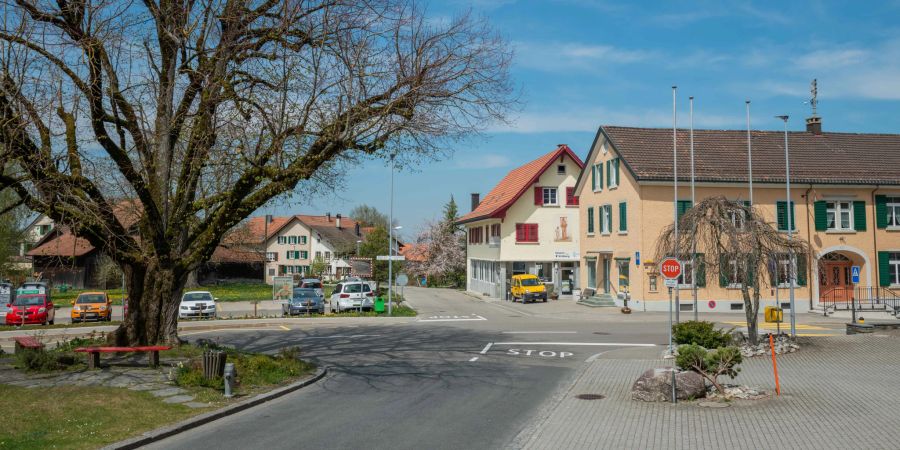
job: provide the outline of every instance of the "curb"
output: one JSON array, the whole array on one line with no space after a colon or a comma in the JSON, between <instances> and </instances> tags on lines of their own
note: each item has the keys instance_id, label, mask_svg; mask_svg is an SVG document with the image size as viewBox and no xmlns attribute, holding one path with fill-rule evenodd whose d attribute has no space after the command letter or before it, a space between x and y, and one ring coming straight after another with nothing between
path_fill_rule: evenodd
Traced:
<instances>
[{"instance_id":1,"label":"curb","mask_svg":"<svg viewBox=\"0 0 900 450\"><path fill-rule=\"evenodd\" d=\"M146 432L138 436L102 447L103 450L118 450L135 449L164 439L214 421L248 409L298 390L314 383L324 378L328 371L327 367L320 369L310 378L253 397L235 404L190 418L178 423Z\"/></svg>"}]
</instances>

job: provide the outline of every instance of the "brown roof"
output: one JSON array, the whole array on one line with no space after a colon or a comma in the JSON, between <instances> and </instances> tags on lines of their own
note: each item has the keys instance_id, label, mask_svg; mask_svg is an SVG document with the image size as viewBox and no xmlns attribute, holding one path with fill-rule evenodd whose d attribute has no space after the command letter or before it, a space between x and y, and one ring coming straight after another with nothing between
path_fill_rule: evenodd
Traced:
<instances>
[{"instance_id":1,"label":"brown roof","mask_svg":"<svg viewBox=\"0 0 900 450\"><path fill-rule=\"evenodd\" d=\"M295 215L289 216L273 217L271 222L268 225L268 239L274 236L293 219L296 219L311 227L316 226L329 226L336 229L336 215L329 217L325 215ZM265 230L265 216L250 218L246 223L246 232L251 240L262 241ZM346 230L348 229L352 231L355 226L356 221L348 217L341 217L341 229ZM234 230L241 230L237 228Z\"/></svg>"},{"instance_id":2,"label":"brown roof","mask_svg":"<svg viewBox=\"0 0 900 450\"><path fill-rule=\"evenodd\" d=\"M900 185L900 135L886 134L826 133L819 135L803 131L788 133L791 182L825 184L879 184ZM672 181L672 129L602 126L598 132L606 135L630 172L640 181ZM695 177L697 181L720 182L744 182L748 179L746 130L698 130L694 129ZM783 182L785 178L784 133L779 131L751 131L754 182ZM679 129L677 133L679 180L690 181L690 136L688 130Z\"/></svg>"},{"instance_id":3,"label":"brown roof","mask_svg":"<svg viewBox=\"0 0 900 450\"><path fill-rule=\"evenodd\" d=\"M218 263L235 263L264 262L265 258L262 252L247 248L230 247L221 245L214 250L209 262Z\"/></svg>"},{"instance_id":4,"label":"brown roof","mask_svg":"<svg viewBox=\"0 0 900 450\"><path fill-rule=\"evenodd\" d=\"M404 256L407 261L422 262L427 260L428 254L428 249L427 245L419 243L411 243L403 246L399 249L399 254Z\"/></svg>"},{"instance_id":5,"label":"brown roof","mask_svg":"<svg viewBox=\"0 0 900 450\"><path fill-rule=\"evenodd\" d=\"M526 192L553 163L558 158L563 155L567 155L575 161L579 168L583 168L584 164L578 156L566 145L562 144L552 151L532 161L509 172L484 198L474 210L462 216L456 223L460 224L493 217L500 217L522 194Z\"/></svg>"},{"instance_id":6,"label":"brown roof","mask_svg":"<svg viewBox=\"0 0 900 450\"><path fill-rule=\"evenodd\" d=\"M30 256L76 257L82 256L94 250L94 247L85 239L76 237L68 230L66 230L56 237L49 240L26 253Z\"/></svg>"}]
</instances>

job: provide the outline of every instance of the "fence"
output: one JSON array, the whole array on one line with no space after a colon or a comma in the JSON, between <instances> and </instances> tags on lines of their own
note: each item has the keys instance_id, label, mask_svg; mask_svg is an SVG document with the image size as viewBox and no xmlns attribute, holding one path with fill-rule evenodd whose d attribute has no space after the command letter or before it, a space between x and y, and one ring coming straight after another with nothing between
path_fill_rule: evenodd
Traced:
<instances>
[{"instance_id":1,"label":"fence","mask_svg":"<svg viewBox=\"0 0 900 450\"><path fill-rule=\"evenodd\" d=\"M829 309L833 311L840 310L873 311L878 310L885 311L897 317L900 312L900 289L887 287L854 286L845 288L836 288L820 295L820 303L826 315Z\"/></svg>"}]
</instances>

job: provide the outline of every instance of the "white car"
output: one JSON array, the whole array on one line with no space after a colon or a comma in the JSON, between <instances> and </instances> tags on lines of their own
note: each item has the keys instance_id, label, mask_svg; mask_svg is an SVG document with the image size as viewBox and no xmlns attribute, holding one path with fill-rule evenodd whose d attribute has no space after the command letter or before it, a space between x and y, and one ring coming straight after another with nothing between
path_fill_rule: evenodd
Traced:
<instances>
[{"instance_id":1,"label":"white car","mask_svg":"<svg viewBox=\"0 0 900 450\"><path fill-rule=\"evenodd\" d=\"M356 309L371 310L374 306L374 293L372 288L368 282L359 280L345 280L335 286L330 300L333 313Z\"/></svg>"},{"instance_id":2,"label":"white car","mask_svg":"<svg viewBox=\"0 0 900 450\"><path fill-rule=\"evenodd\" d=\"M179 318L182 319L207 317L212 318L216 318L216 302L218 299L213 297L209 291L190 291L183 294L179 309Z\"/></svg>"}]
</instances>

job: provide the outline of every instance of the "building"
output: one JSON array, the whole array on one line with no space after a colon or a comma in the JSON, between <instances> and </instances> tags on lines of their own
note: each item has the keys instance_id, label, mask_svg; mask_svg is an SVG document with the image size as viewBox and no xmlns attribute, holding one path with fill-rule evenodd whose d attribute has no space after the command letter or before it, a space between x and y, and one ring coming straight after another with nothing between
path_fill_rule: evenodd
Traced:
<instances>
[{"instance_id":1,"label":"building","mask_svg":"<svg viewBox=\"0 0 900 450\"><path fill-rule=\"evenodd\" d=\"M576 180L583 167L582 161L567 145L561 144L554 150L510 172L479 202L477 194L473 194L473 210L459 219L456 224L465 225L467 233L467 290L491 297L504 297L507 292L509 278L516 274L534 273L561 295L572 295L579 288L579 247L578 198L574 193Z\"/></svg>"},{"instance_id":2,"label":"building","mask_svg":"<svg viewBox=\"0 0 900 450\"><path fill-rule=\"evenodd\" d=\"M791 184L790 204L786 198L784 132L752 131L753 206L779 230L787 232L787 210L794 211L794 237L808 241L814 254L801 256L796 264L795 297L799 309L807 309L831 302L846 302L851 295L896 296L900 293L900 135L822 132L819 117L808 119L807 131L789 133ZM582 278L597 304L610 303L623 291L630 291L632 308L652 310L668 309L668 294L659 274L653 254L658 234L675 216L672 164L672 129L664 129L600 126L575 189L580 199L580 245ZM694 130L696 200L719 195L738 201L749 201L747 139L746 130ZM739 279L707 279L702 263L695 268L688 266L680 280L681 311L692 311L692 285L697 285L700 311L741 311L742 303ZM692 207L690 183L690 141L688 130L677 130L679 179L678 214ZM766 290L760 301L773 305L777 293L783 307L787 307L789 281L781 270L777 290ZM854 285L851 278L852 266L860 267L860 282ZM790 263L786 258L778 264L786 269Z\"/></svg>"}]
</instances>

